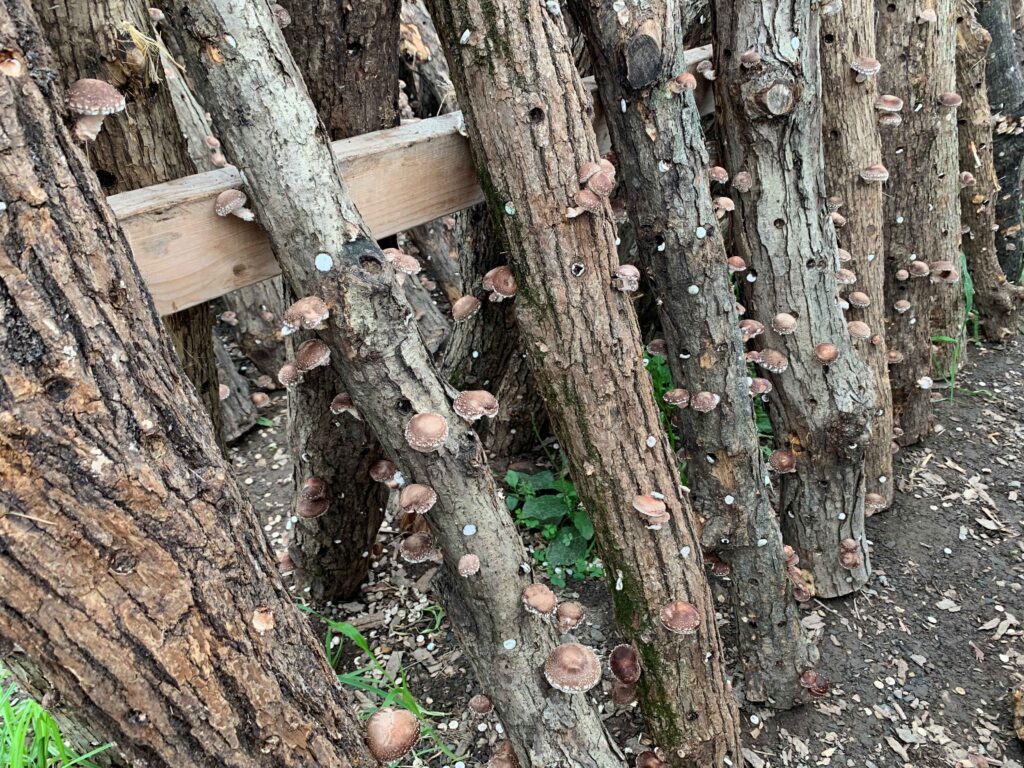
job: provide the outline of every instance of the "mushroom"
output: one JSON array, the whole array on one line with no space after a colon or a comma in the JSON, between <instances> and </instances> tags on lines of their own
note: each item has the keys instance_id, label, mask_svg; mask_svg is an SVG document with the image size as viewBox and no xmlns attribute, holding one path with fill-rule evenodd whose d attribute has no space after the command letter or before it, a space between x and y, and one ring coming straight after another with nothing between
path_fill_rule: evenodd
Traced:
<instances>
[{"instance_id":1,"label":"mushroom","mask_svg":"<svg viewBox=\"0 0 1024 768\"><path fill-rule=\"evenodd\" d=\"M680 388L674 388L665 392L662 399L668 404L683 409L688 406L690 399L689 393L686 389Z\"/></svg>"},{"instance_id":2,"label":"mushroom","mask_svg":"<svg viewBox=\"0 0 1024 768\"><path fill-rule=\"evenodd\" d=\"M683 72L669 81L668 86L669 90L673 93L681 93L684 91L694 91L698 85L695 76L689 72Z\"/></svg>"},{"instance_id":3,"label":"mushroom","mask_svg":"<svg viewBox=\"0 0 1024 768\"><path fill-rule=\"evenodd\" d=\"M747 269L747 265L743 258L738 256L730 256L727 260L727 267L730 274L741 273Z\"/></svg>"},{"instance_id":4,"label":"mushroom","mask_svg":"<svg viewBox=\"0 0 1024 768\"><path fill-rule=\"evenodd\" d=\"M457 569L460 576L468 578L479 573L481 566L481 561L477 555L471 553L461 556L457 564Z\"/></svg>"},{"instance_id":5,"label":"mushroom","mask_svg":"<svg viewBox=\"0 0 1024 768\"><path fill-rule=\"evenodd\" d=\"M284 29L292 23L292 18L287 9L278 3L273 3L271 6L271 10L277 24L280 29Z\"/></svg>"},{"instance_id":6,"label":"mushroom","mask_svg":"<svg viewBox=\"0 0 1024 768\"><path fill-rule=\"evenodd\" d=\"M886 182L889 178L889 172L883 164L879 163L875 163L863 168L860 172L860 176L862 180L869 182Z\"/></svg>"},{"instance_id":7,"label":"mushroom","mask_svg":"<svg viewBox=\"0 0 1024 768\"><path fill-rule=\"evenodd\" d=\"M664 339L658 338L651 340L647 346L649 354L656 355L663 357L667 357L668 353L667 344Z\"/></svg>"},{"instance_id":8,"label":"mushroom","mask_svg":"<svg viewBox=\"0 0 1024 768\"><path fill-rule=\"evenodd\" d=\"M724 167L718 166L713 166L709 168L709 177L711 181L722 184L728 182L729 178L728 172Z\"/></svg>"},{"instance_id":9,"label":"mushroom","mask_svg":"<svg viewBox=\"0 0 1024 768\"><path fill-rule=\"evenodd\" d=\"M574 601L567 601L558 604L555 615L558 630L563 634L569 632L577 627L583 620L586 614L586 609L581 603Z\"/></svg>"},{"instance_id":10,"label":"mushroom","mask_svg":"<svg viewBox=\"0 0 1024 768\"><path fill-rule=\"evenodd\" d=\"M625 683L617 679L612 681L612 697L614 702L619 706L628 706L637 700L637 693L635 684Z\"/></svg>"},{"instance_id":11,"label":"mushroom","mask_svg":"<svg viewBox=\"0 0 1024 768\"><path fill-rule=\"evenodd\" d=\"M757 363L770 372L778 374L784 373L788 368L789 364L788 360L784 354L774 349L765 349L760 351L760 355Z\"/></svg>"},{"instance_id":12,"label":"mushroom","mask_svg":"<svg viewBox=\"0 0 1024 768\"><path fill-rule=\"evenodd\" d=\"M462 322L470 318L478 312L481 306L481 302L475 297L471 295L465 295L456 300L452 306L452 317L455 322Z\"/></svg>"},{"instance_id":13,"label":"mushroom","mask_svg":"<svg viewBox=\"0 0 1024 768\"><path fill-rule=\"evenodd\" d=\"M899 97L889 94L883 94L878 96L875 103L875 109L880 112L887 113L896 113L901 111L903 107L903 101Z\"/></svg>"},{"instance_id":14,"label":"mushroom","mask_svg":"<svg viewBox=\"0 0 1024 768\"><path fill-rule=\"evenodd\" d=\"M614 288L625 293L631 293L638 290L641 273L633 264L621 264L614 270L612 282Z\"/></svg>"},{"instance_id":15,"label":"mushroom","mask_svg":"<svg viewBox=\"0 0 1024 768\"><path fill-rule=\"evenodd\" d=\"M299 371L304 373L329 364L331 352L327 344L319 339L309 339L301 344L296 350L295 363Z\"/></svg>"},{"instance_id":16,"label":"mushroom","mask_svg":"<svg viewBox=\"0 0 1024 768\"><path fill-rule=\"evenodd\" d=\"M733 177L732 185L738 192L743 193L749 192L752 188L753 183L751 174L746 171L738 171Z\"/></svg>"},{"instance_id":17,"label":"mushroom","mask_svg":"<svg viewBox=\"0 0 1024 768\"><path fill-rule=\"evenodd\" d=\"M664 501L651 495L642 494L634 497L632 505L646 525L657 528L666 523L670 520L670 515Z\"/></svg>"},{"instance_id":18,"label":"mushroom","mask_svg":"<svg viewBox=\"0 0 1024 768\"><path fill-rule=\"evenodd\" d=\"M699 413L707 413L715 409L721 401L721 397L717 394L706 391L701 391L692 395L690 403L692 408Z\"/></svg>"},{"instance_id":19,"label":"mushroom","mask_svg":"<svg viewBox=\"0 0 1024 768\"><path fill-rule=\"evenodd\" d=\"M389 487L398 487L397 479L399 474L396 465L388 459L381 459L374 462L369 469L369 475L373 481L383 483Z\"/></svg>"},{"instance_id":20,"label":"mushroom","mask_svg":"<svg viewBox=\"0 0 1024 768\"><path fill-rule=\"evenodd\" d=\"M866 293L859 291L855 291L848 294L847 299L852 307L859 308L867 308L871 303L870 297Z\"/></svg>"},{"instance_id":21,"label":"mushroom","mask_svg":"<svg viewBox=\"0 0 1024 768\"><path fill-rule=\"evenodd\" d=\"M301 372L294 362L286 362L279 370L277 376L279 383L287 388L294 386L302 382L303 377Z\"/></svg>"},{"instance_id":22,"label":"mushroom","mask_svg":"<svg viewBox=\"0 0 1024 768\"><path fill-rule=\"evenodd\" d=\"M869 516L874 513L885 509L886 505L885 497L877 493L866 493L864 502L866 513Z\"/></svg>"},{"instance_id":23,"label":"mushroom","mask_svg":"<svg viewBox=\"0 0 1024 768\"><path fill-rule=\"evenodd\" d=\"M604 203L601 198L589 189L585 188L575 193L574 198L576 206L568 208L566 214L567 218L574 218L588 212L596 214L602 212Z\"/></svg>"},{"instance_id":24,"label":"mushroom","mask_svg":"<svg viewBox=\"0 0 1024 768\"><path fill-rule=\"evenodd\" d=\"M847 325L850 336L857 341L865 341L871 338L872 333L870 327L862 321L856 320L848 323Z\"/></svg>"},{"instance_id":25,"label":"mushroom","mask_svg":"<svg viewBox=\"0 0 1024 768\"><path fill-rule=\"evenodd\" d=\"M425 514L434 506L438 498L437 493L429 486L415 483L411 483L403 488L399 497L399 507L407 514Z\"/></svg>"},{"instance_id":26,"label":"mushroom","mask_svg":"<svg viewBox=\"0 0 1024 768\"><path fill-rule=\"evenodd\" d=\"M858 56L855 56L851 64L851 69L856 73L855 82L862 82L878 74L881 69L881 63L875 58L868 56Z\"/></svg>"},{"instance_id":27,"label":"mushroom","mask_svg":"<svg viewBox=\"0 0 1024 768\"><path fill-rule=\"evenodd\" d=\"M533 583L524 588L521 599L526 610L530 613L546 617L552 615L556 607L557 599L553 591L545 585L540 583Z\"/></svg>"},{"instance_id":28,"label":"mushroom","mask_svg":"<svg viewBox=\"0 0 1024 768\"><path fill-rule=\"evenodd\" d=\"M795 473L796 469L796 458L794 453L787 449L777 449L769 456L768 463L770 468L781 474Z\"/></svg>"},{"instance_id":29,"label":"mushroom","mask_svg":"<svg viewBox=\"0 0 1024 768\"><path fill-rule=\"evenodd\" d=\"M836 273L836 280L839 285L851 285L856 283L857 279L856 275L853 271L846 268L839 268Z\"/></svg>"},{"instance_id":30,"label":"mushroom","mask_svg":"<svg viewBox=\"0 0 1024 768\"><path fill-rule=\"evenodd\" d=\"M506 264L489 270L482 279L482 286L485 290L490 292L490 301L499 302L505 299L513 297L517 291L517 283L510 269Z\"/></svg>"},{"instance_id":31,"label":"mushroom","mask_svg":"<svg viewBox=\"0 0 1024 768\"><path fill-rule=\"evenodd\" d=\"M773 386L768 379L756 377L750 380L749 389L750 396L760 396L769 394L773 390Z\"/></svg>"},{"instance_id":32,"label":"mushroom","mask_svg":"<svg viewBox=\"0 0 1024 768\"><path fill-rule=\"evenodd\" d=\"M400 545L400 554L405 561L411 564L417 564L436 560L438 555L433 538L428 532L414 532L402 541Z\"/></svg>"},{"instance_id":33,"label":"mushroom","mask_svg":"<svg viewBox=\"0 0 1024 768\"><path fill-rule=\"evenodd\" d=\"M362 418L357 409L351 396L346 392L341 392L334 397L330 405L330 410L333 415L341 415L346 413L358 420L362 422Z\"/></svg>"},{"instance_id":34,"label":"mushroom","mask_svg":"<svg viewBox=\"0 0 1024 768\"><path fill-rule=\"evenodd\" d=\"M265 392L255 392L250 395L250 402L257 408L263 408L270 404L270 398Z\"/></svg>"},{"instance_id":35,"label":"mushroom","mask_svg":"<svg viewBox=\"0 0 1024 768\"><path fill-rule=\"evenodd\" d=\"M612 673L616 679L622 682L631 684L636 683L639 679L642 671L637 650L630 644L620 644L613 648L609 656L609 665Z\"/></svg>"},{"instance_id":36,"label":"mushroom","mask_svg":"<svg viewBox=\"0 0 1024 768\"><path fill-rule=\"evenodd\" d=\"M814 349L814 354L817 359L824 364L830 364L839 358L839 350L837 346L829 342L823 342L816 345Z\"/></svg>"},{"instance_id":37,"label":"mushroom","mask_svg":"<svg viewBox=\"0 0 1024 768\"><path fill-rule=\"evenodd\" d=\"M913 260L909 266L909 273L911 277L920 278L929 276L931 271L930 266L926 262L919 260Z\"/></svg>"},{"instance_id":38,"label":"mushroom","mask_svg":"<svg viewBox=\"0 0 1024 768\"><path fill-rule=\"evenodd\" d=\"M944 92L939 95L938 100L942 106L953 108L957 108L961 106L962 102L962 98L959 94L951 92Z\"/></svg>"},{"instance_id":39,"label":"mushroom","mask_svg":"<svg viewBox=\"0 0 1024 768\"><path fill-rule=\"evenodd\" d=\"M687 635L695 633L700 624L700 616L695 606L685 601L677 600L667 604L661 608L659 616L662 625L672 633Z\"/></svg>"},{"instance_id":40,"label":"mushroom","mask_svg":"<svg viewBox=\"0 0 1024 768\"><path fill-rule=\"evenodd\" d=\"M372 755L380 762L389 762L397 760L409 754L419 737L419 720L408 710L388 707L380 709L371 716L367 722L367 745Z\"/></svg>"},{"instance_id":41,"label":"mushroom","mask_svg":"<svg viewBox=\"0 0 1024 768\"><path fill-rule=\"evenodd\" d=\"M77 117L72 133L76 140L82 142L96 140L102 126L105 117L123 111L126 106L125 97L116 88L104 81L91 78L83 78L72 84L67 90L67 102L70 112Z\"/></svg>"},{"instance_id":42,"label":"mushroom","mask_svg":"<svg viewBox=\"0 0 1024 768\"><path fill-rule=\"evenodd\" d=\"M667 764L659 758L655 752L649 750L645 750L637 755L635 763L635 768L665 768Z\"/></svg>"},{"instance_id":43,"label":"mushroom","mask_svg":"<svg viewBox=\"0 0 1024 768\"><path fill-rule=\"evenodd\" d=\"M549 655L544 666L544 673L547 680L553 688L566 693L584 693L597 685L601 678L601 665L593 650L578 643L568 643L557 646Z\"/></svg>"},{"instance_id":44,"label":"mushroom","mask_svg":"<svg viewBox=\"0 0 1024 768\"><path fill-rule=\"evenodd\" d=\"M478 693L469 700L468 705L470 710L479 715L486 715L491 713L494 708L491 699L486 695L482 693Z\"/></svg>"},{"instance_id":45,"label":"mushroom","mask_svg":"<svg viewBox=\"0 0 1024 768\"><path fill-rule=\"evenodd\" d=\"M774 331L780 335L791 335L796 329L797 325L797 321L795 317L788 313L780 312L773 317L772 322L772 327Z\"/></svg>"},{"instance_id":46,"label":"mushroom","mask_svg":"<svg viewBox=\"0 0 1024 768\"><path fill-rule=\"evenodd\" d=\"M765 330L764 326L761 322L747 317L739 322L739 326L743 342L748 341L762 334Z\"/></svg>"},{"instance_id":47,"label":"mushroom","mask_svg":"<svg viewBox=\"0 0 1024 768\"><path fill-rule=\"evenodd\" d=\"M431 452L441 447L447 438L448 434L448 427L446 419L440 414L429 412L415 414L407 424L405 430L405 437L408 444L417 451L426 453Z\"/></svg>"},{"instance_id":48,"label":"mushroom","mask_svg":"<svg viewBox=\"0 0 1024 768\"><path fill-rule=\"evenodd\" d=\"M759 52L753 49L749 49L740 54L740 59L741 65L745 68L751 68L757 66L761 61L761 56Z\"/></svg>"},{"instance_id":49,"label":"mushroom","mask_svg":"<svg viewBox=\"0 0 1024 768\"><path fill-rule=\"evenodd\" d=\"M329 309L326 303L318 296L307 296L296 301L284 313L281 334L287 336L299 330L318 330L322 328L324 323L329 317Z\"/></svg>"},{"instance_id":50,"label":"mushroom","mask_svg":"<svg viewBox=\"0 0 1024 768\"><path fill-rule=\"evenodd\" d=\"M485 416L491 419L498 414L499 404L497 400L491 393L484 390L471 390L460 392L453 402L453 408L456 414L467 422L474 422Z\"/></svg>"}]
</instances>

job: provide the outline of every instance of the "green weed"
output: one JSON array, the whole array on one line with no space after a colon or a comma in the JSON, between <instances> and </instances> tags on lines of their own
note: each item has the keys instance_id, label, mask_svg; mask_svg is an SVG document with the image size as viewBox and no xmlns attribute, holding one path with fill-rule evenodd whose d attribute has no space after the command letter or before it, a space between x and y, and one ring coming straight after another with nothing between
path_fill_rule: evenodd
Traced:
<instances>
[{"instance_id":1,"label":"green weed","mask_svg":"<svg viewBox=\"0 0 1024 768\"><path fill-rule=\"evenodd\" d=\"M7 768L69 768L76 766L83 768L96 768L96 764L89 759L113 746L108 744L96 748L83 755L77 755L65 745L59 726L50 714L39 704L30 698L24 697L14 698L19 686L13 683L0 689L0 766ZM8 673L0 668L0 681L6 680Z\"/></svg>"}]
</instances>

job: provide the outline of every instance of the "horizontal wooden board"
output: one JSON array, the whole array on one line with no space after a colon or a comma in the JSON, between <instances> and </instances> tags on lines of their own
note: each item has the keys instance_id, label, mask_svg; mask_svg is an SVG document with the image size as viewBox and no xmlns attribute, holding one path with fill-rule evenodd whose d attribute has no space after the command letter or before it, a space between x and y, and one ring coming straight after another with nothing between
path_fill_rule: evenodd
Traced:
<instances>
[{"instance_id":1,"label":"horizontal wooden board","mask_svg":"<svg viewBox=\"0 0 1024 768\"><path fill-rule=\"evenodd\" d=\"M257 223L215 215L214 200L221 191L242 185L237 169L229 167L107 198L126 233L141 272L162 315L171 314L280 273L266 237ZM468 140L460 133L462 113L453 113L335 142L332 147L357 208L376 237L381 238L474 205L483 199L472 163ZM710 57L710 45L686 52L689 68ZM598 115L597 133L605 144L608 136Z\"/></svg>"}]
</instances>

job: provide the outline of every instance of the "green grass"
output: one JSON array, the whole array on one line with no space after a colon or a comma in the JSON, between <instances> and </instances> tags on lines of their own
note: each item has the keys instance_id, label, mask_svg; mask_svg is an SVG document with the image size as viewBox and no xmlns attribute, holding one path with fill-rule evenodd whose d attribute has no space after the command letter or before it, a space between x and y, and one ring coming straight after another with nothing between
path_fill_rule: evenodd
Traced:
<instances>
[{"instance_id":1,"label":"green grass","mask_svg":"<svg viewBox=\"0 0 1024 768\"><path fill-rule=\"evenodd\" d=\"M17 696L18 685L11 683L0 688L0 765L4 768L69 768L74 765L83 768L95 768L96 764L89 759L110 748L110 744L103 745L83 755L77 755L65 743L56 721L43 707L31 698ZM0 682L4 681L9 674L0 668Z\"/></svg>"},{"instance_id":2,"label":"green grass","mask_svg":"<svg viewBox=\"0 0 1024 768\"><path fill-rule=\"evenodd\" d=\"M409 710L420 723L421 743L426 742L427 746L413 751L412 755L428 762L443 755L454 762L465 759L453 753L432 724L433 718L447 716L448 713L425 709L417 701L407 684L407 676L403 669L391 674L375 655L366 637L351 623L331 619L300 603L300 609L320 619L326 626L324 645L328 659L341 684L360 691L375 701L360 713L363 718L369 718L378 708L395 707ZM420 617L401 629L397 634L428 634L438 631L444 618L444 610L439 606L431 604L421 613ZM346 642L352 642L367 659L367 663L349 671L338 671L343 661ZM393 761L392 766L400 764Z\"/></svg>"}]
</instances>

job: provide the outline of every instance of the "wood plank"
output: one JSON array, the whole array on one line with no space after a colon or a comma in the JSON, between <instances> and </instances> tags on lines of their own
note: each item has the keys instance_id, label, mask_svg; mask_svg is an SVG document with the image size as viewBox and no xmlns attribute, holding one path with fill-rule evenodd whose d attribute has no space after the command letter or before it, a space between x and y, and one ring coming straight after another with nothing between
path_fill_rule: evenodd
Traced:
<instances>
[{"instance_id":1,"label":"wood plank","mask_svg":"<svg viewBox=\"0 0 1024 768\"><path fill-rule=\"evenodd\" d=\"M171 314L280 273L264 233L256 223L215 215L214 200L221 191L242 185L237 169L229 167L107 198L126 233L141 272L161 314ZM407 123L397 128L372 133L333 143L332 147L356 205L376 238L381 238L482 202L483 198L472 163L468 141L460 134L461 112ZM710 45L686 52L689 69L710 56ZM599 113L596 127L603 144L607 138Z\"/></svg>"}]
</instances>

